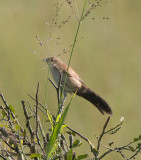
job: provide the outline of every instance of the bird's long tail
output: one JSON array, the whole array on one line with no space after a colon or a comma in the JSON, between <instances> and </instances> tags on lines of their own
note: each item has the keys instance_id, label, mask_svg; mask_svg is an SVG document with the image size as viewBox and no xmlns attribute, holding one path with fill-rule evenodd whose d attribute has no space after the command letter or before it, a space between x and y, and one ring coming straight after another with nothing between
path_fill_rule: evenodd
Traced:
<instances>
[{"instance_id":1,"label":"bird's long tail","mask_svg":"<svg viewBox=\"0 0 141 160\"><path fill-rule=\"evenodd\" d=\"M103 115L105 111L107 114L112 114L112 111L110 107L107 102L93 91L90 89L84 86L82 86L81 89L78 90L76 94L79 96L80 96L87 100L97 107L98 111L99 110Z\"/></svg>"}]
</instances>

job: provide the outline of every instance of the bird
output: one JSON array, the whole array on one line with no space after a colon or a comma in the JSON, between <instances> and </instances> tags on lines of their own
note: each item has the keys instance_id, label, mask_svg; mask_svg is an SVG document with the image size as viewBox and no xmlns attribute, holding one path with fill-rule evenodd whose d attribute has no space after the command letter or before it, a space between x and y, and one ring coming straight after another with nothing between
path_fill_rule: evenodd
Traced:
<instances>
[{"instance_id":1,"label":"bird","mask_svg":"<svg viewBox=\"0 0 141 160\"><path fill-rule=\"evenodd\" d=\"M68 69L68 65L64 63L61 59L55 56L50 56L43 60L44 61L48 64L49 68L50 71L55 82L58 87L60 83L60 79L61 77L61 81L62 85L65 81L64 88L64 101L67 96L67 93L69 93L71 94L76 92L76 96L77 95L85 99L93 104L102 114L106 113L111 115L112 114L112 110L108 103L100 96L91 89L87 87L83 81L77 73L70 67ZM67 73L67 77L66 75ZM66 81L65 79L66 77Z\"/></svg>"}]
</instances>

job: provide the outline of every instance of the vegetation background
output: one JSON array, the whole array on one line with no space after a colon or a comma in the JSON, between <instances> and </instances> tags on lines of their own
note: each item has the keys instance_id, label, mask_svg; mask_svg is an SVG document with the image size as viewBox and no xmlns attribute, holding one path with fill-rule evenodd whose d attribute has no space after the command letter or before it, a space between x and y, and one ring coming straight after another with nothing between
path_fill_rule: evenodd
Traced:
<instances>
[{"instance_id":1,"label":"vegetation background","mask_svg":"<svg viewBox=\"0 0 141 160\"><path fill-rule=\"evenodd\" d=\"M140 125L141 121L141 108L140 104L141 92L140 86L141 86L141 25L140 17L141 13L141 1L137 0L118 0L107 4L100 8L95 9L93 13L89 17L85 19L81 25L77 43L74 52L70 66L76 70L87 85L107 100L113 109L113 115L110 124L112 126L118 123L121 117L125 117L125 123L123 128L115 135L106 138L104 143L114 140L117 146L126 144L141 133L141 129ZM40 84L39 98L44 104L47 75L48 68L41 60L50 55L56 56L61 53L72 44L78 22L70 7L67 3L64 3L58 17L59 23L70 15L72 16L68 23L60 28L53 29L48 25L51 21L55 14L54 1L50 0L47 1L43 0L15 0L11 1L0 0L0 87L0 91L4 94L7 101L14 106L19 117L19 121L23 124L25 120L22 117L22 109L21 100L28 100L29 98L27 94L35 95L38 80ZM75 97L68 114L66 123L71 127L89 138L94 145L96 141L95 135L99 135L108 116L104 116L88 102L78 97ZM47 99L46 99L49 111L55 114L57 109L57 103L56 92L50 83L47 92ZM52 31L53 40L46 42L46 46L41 46L35 35L44 42L50 37L49 31ZM80 153L87 153L90 147L86 145L80 147ZM119 160L118 155L113 153L107 156L107 160L112 159ZM69 54L62 54L61 59L68 63ZM82 1L78 0L77 5L80 14L83 5ZM111 18L109 19L103 17L105 17Z\"/></svg>"}]
</instances>

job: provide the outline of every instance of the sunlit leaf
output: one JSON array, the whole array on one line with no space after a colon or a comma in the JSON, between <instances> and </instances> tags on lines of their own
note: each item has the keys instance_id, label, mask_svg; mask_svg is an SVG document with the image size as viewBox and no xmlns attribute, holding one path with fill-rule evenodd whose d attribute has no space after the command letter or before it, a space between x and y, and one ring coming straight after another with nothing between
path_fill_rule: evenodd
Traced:
<instances>
[{"instance_id":1,"label":"sunlit leaf","mask_svg":"<svg viewBox=\"0 0 141 160\"><path fill-rule=\"evenodd\" d=\"M74 94L72 98L71 99L71 100L65 109L61 116L61 117L58 122L55 126L52 134L49 140L49 142L46 147L45 149L47 156L46 158L49 159L51 157L52 151L54 145L56 140L57 140L59 134L62 126L66 118L66 116L68 112L69 108L73 98L74 98L75 94Z\"/></svg>"},{"instance_id":2,"label":"sunlit leaf","mask_svg":"<svg viewBox=\"0 0 141 160\"><path fill-rule=\"evenodd\" d=\"M80 155L78 156L78 160L84 159L87 158L88 154L83 154L85 155Z\"/></svg>"},{"instance_id":3,"label":"sunlit leaf","mask_svg":"<svg viewBox=\"0 0 141 160\"><path fill-rule=\"evenodd\" d=\"M62 133L64 129L65 128L69 125L62 125L61 127L61 131L60 132Z\"/></svg>"},{"instance_id":4,"label":"sunlit leaf","mask_svg":"<svg viewBox=\"0 0 141 160\"><path fill-rule=\"evenodd\" d=\"M0 126L2 129L3 126L0 122Z\"/></svg>"},{"instance_id":5,"label":"sunlit leaf","mask_svg":"<svg viewBox=\"0 0 141 160\"><path fill-rule=\"evenodd\" d=\"M11 112L15 113L15 111L14 107L11 106L13 105L9 105L9 110L10 108Z\"/></svg>"},{"instance_id":6,"label":"sunlit leaf","mask_svg":"<svg viewBox=\"0 0 141 160\"><path fill-rule=\"evenodd\" d=\"M15 127L16 130L20 130L20 127L17 123Z\"/></svg>"},{"instance_id":7,"label":"sunlit leaf","mask_svg":"<svg viewBox=\"0 0 141 160\"><path fill-rule=\"evenodd\" d=\"M67 155L67 160L72 160L73 156L73 151L74 150L70 149Z\"/></svg>"},{"instance_id":8,"label":"sunlit leaf","mask_svg":"<svg viewBox=\"0 0 141 160\"><path fill-rule=\"evenodd\" d=\"M47 109L47 114L50 122L52 126L52 133L53 131L53 126L54 122L53 124L53 118L49 111Z\"/></svg>"},{"instance_id":9,"label":"sunlit leaf","mask_svg":"<svg viewBox=\"0 0 141 160\"><path fill-rule=\"evenodd\" d=\"M20 140L21 145L23 145L23 139Z\"/></svg>"},{"instance_id":10,"label":"sunlit leaf","mask_svg":"<svg viewBox=\"0 0 141 160\"><path fill-rule=\"evenodd\" d=\"M56 124L58 122L61 116L61 114L58 114L57 118L56 119Z\"/></svg>"},{"instance_id":11,"label":"sunlit leaf","mask_svg":"<svg viewBox=\"0 0 141 160\"><path fill-rule=\"evenodd\" d=\"M31 158L35 158L36 157L41 158L41 154L37 153L34 153L30 155Z\"/></svg>"}]
</instances>

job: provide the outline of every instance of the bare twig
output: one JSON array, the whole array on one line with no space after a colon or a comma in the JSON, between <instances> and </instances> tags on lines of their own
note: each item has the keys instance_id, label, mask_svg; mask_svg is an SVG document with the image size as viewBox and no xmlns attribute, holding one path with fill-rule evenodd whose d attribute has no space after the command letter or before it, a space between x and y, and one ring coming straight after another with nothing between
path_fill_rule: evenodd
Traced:
<instances>
[{"instance_id":1,"label":"bare twig","mask_svg":"<svg viewBox=\"0 0 141 160\"><path fill-rule=\"evenodd\" d=\"M102 138L105 133L105 130L109 122L110 118L110 115L107 119L107 120L104 126L101 134L98 140L97 152L98 150L99 152L100 145Z\"/></svg>"},{"instance_id":2,"label":"bare twig","mask_svg":"<svg viewBox=\"0 0 141 160\"><path fill-rule=\"evenodd\" d=\"M3 142L12 150L13 150L18 153L20 153L18 147L17 146L13 147L5 140L4 140L3 136L2 138Z\"/></svg>"},{"instance_id":3,"label":"bare twig","mask_svg":"<svg viewBox=\"0 0 141 160\"><path fill-rule=\"evenodd\" d=\"M47 116L47 113L46 112L47 112L47 109L40 102L38 102L39 105L42 106L42 108L38 106L38 109L45 114ZM33 99L35 101L37 100L34 98L30 94L28 94L30 98ZM42 109L42 108L44 108ZM43 110L43 109L45 109ZM45 111L44 110L45 110Z\"/></svg>"},{"instance_id":4,"label":"bare twig","mask_svg":"<svg viewBox=\"0 0 141 160\"><path fill-rule=\"evenodd\" d=\"M30 124L30 116L29 118L27 110L25 104L25 103L26 102L22 101L21 102L23 106L24 113L26 120L26 127L28 128L31 138L31 146L30 147L31 153L36 153L35 145L34 138L35 134ZM37 158L33 158L36 160L37 160Z\"/></svg>"},{"instance_id":5,"label":"bare twig","mask_svg":"<svg viewBox=\"0 0 141 160\"><path fill-rule=\"evenodd\" d=\"M1 154L0 153L0 157L4 159L2 160L8 160Z\"/></svg>"},{"instance_id":6,"label":"bare twig","mask_svg":"<svg viewBox=\"0 0 141 160\"><path fill-rule=\"evenodd\" d=\"M28 95L29 97L35 101L37 100L32 96L29 94ZM38 100L38 103L43 109L47 109L41 104ZM38 108L39 108L39 107L38 106Z\"/></svg>"},{"instance_id":7,"label":"bare twig","mask_svg":"<svg viewBox=\"0 0 141 160\"><path fill-rule=\"evenodd\" d=\"M38 114L38 98L39 86L39 82L38 82L36 96L36 131L35 131L38 144L40 147L45 157L45 153L43 147L41 145L38 132L39 122L38 117L39 119Z\"/></svg>"},{"instance_id":8,"label":"bare twig","mask_svg":"<svg viewBox=\"0 0 141 160\"><path fill-rule=\"evenodd\" d=\"M141 148L139 148L136 152L136 153L132 155L129 159L130 160L134 158L141 150Z\"/></svg>"},{"instance_id":9,"label":"bare twig","mask_svg":"<svg viewBox=\"0 0 141 160\"><path fill-rule=\"evenodd\" d=\"M67 126L68 129L76 134L84 140L90 145L91 151L94 155L96 154L95 151L94 145L91 143L89 139L85 137L81 134L78 132Z\"/></svg>"},{"instance_id":10,"label":"bare twig","mask_svg":"<svg viewBox=\"0 0 141 160\"><path fill-rule=\"evenodd\" d=\"M22 143L21 145L21 139L18 131L18 136L20 145L21 151L20 155L22 158L22 154L24 156L25 160L29 160L26 158L25 152L24 154Z\"/></svg>"}]
</instances>

